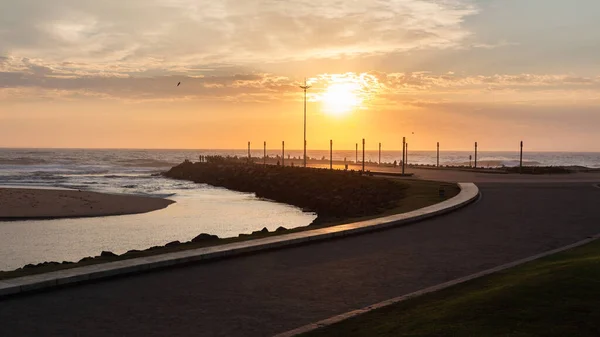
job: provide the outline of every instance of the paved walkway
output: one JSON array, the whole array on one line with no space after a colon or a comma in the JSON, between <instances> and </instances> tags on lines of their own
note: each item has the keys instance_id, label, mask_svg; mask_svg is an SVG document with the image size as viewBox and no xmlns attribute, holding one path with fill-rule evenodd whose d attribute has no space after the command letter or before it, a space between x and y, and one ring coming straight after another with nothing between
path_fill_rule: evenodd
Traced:
<instances>
[{"instance_id":1,"label":"paved walkway","mask_svg":"<svg viewBox=\"0 0 600 337\"><path fill-rule=\"evenodd\" d=\"M169 270L0 301L0 336L267 336L400 295L568 244L600 232L600 190L587 183L536 183L508 184L478 183L484 197L475 204L452 214L405 227L343 239L216 262Z\"/></svg>"}]
</instances>

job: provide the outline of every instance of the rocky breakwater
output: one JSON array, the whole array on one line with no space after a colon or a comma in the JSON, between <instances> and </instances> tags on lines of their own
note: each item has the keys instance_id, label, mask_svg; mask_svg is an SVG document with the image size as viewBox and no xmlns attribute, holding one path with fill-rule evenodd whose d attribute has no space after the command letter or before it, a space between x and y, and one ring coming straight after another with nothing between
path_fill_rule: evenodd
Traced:
<instances>
[{"instance_id":1,"label":"rocky breakwater","mask_svg":"<svg viewBox=\"0 0 600 337\"><path fill-rule=\"evenodd\" d=\"M375 215L398 206L400 201L404 196L408 185L387 179L371 177L355 171L346 171L250 164L231 161L205 162L194 163L187 161L172 168L162 175L171 178L198 182L242 192L253 192L258 197L292 205L317 213L318 217L313 224L319 224L330 220Z\"/></svg>"}]
</instances>

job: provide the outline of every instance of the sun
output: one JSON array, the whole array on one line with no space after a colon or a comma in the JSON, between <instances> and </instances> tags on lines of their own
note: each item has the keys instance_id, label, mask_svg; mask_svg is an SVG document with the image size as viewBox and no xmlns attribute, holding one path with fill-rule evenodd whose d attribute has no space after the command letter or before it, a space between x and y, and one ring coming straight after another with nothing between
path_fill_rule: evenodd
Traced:
<instances>
[{"instance_id":1,"label":"sun","mask_svg":"<svg viewBox=\"0 0 600 337\"><path fill-rule=\"evenodd\" d=\"M350 112L362 104L362 100L359 95L360 93L360 85L357 83L333 83L328 86L323 94L322 93L321 99L323 106L323 111L328 114L336 116L344 115Z\"/></svg>"}]
</instances>

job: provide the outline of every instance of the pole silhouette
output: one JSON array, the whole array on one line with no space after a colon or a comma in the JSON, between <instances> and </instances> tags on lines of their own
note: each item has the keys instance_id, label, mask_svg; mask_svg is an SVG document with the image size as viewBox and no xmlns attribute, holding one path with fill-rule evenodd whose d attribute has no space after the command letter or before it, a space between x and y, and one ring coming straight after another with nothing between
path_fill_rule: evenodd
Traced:
<instances>
[{"instance_id":1,"label":"pole silhouette","mask_svg":"<svg viewBox=\"0 0 600 337\"><path fill-rule=\"evenodd\" d=\"M263 162L264 166L266 166L266 141L264 141L264 147Z\"/></svg>"},{"instance_id":2,"label":"pole silhouette","mask_svg":"<svg viewBox=\"0 0 600 337\"><path fill-rule=\"evenodd\" d=\"M304 90L304 153L303 166L306 167L307 165L306 146L307 146L306 133L306 128L307 130L306 124L306 120L307 100L307 91L311 86L307 85L306 81L306 77L303 86L299 87Z\"/></svg>"},{"instance_id":3,"label":"pole silhouette","mask_svg":"<svg viewBox=\"0 0 600 337\"><path fill-rule=\"evenodd\" d=\"M330 171L333 167L332 166L332 152L333 140L330 140Z\"/></svg>"},{"instance_id":4,"label":"pole silhouette","mask_svg":"<svg viewBox=\"0 0 600 337\"><path fill-rule=\"evenodd\" d=\"M477 158L478 144L479 143L475 142L475 148L474 163L474 167L476 170L477 166Z\"/></svg>"},{"instance_id":5,"label":"pole silhouette","mask_svg":"<svg viewBox=\"0 0 600 337\"><path fill-rule=\"evenodd\" d=\"M439 152L440 146L439 142L437 142L437 167L439 167Z\"/></svg>"},{"instance_id":6,"label":"pole silhouette","mask_svg":"<svg viewBox=\"0 0 600 337\"><path fill-rule=\"evenodd\" d=\"M358 143L356 143L356 148L355 153L356 151L355 155L356 157L355 159L355 163L358 164Z\"/></svg>"},{"instance_id":7,"label":"pole silhouette","mask_svg":"<svg viewBox=\"0 0 600 337\"><path fill-rule=\"evenodd\" d=\"M522 174L523 162L523 141L521 141L520 144L520 164L519 173Z\"/></svg>"},{"instance_id":8,"label":"pole silhouette","mask_svg":"<svg viewBox=\"0 0 600 337\"><path fill-rule=\"evenodd\" d=\"M402 162L401 160L402 168L402 175L406 174L405 173L405 155L406 143L406 139L407 138L403 137L402 154Z\"/></svg>"},{"instance_id":9,"label":"pole silhouette","mask_svg":"<svg viewBox=\"0 0 600 337\"><path fill-rule=\"evenodd\" d=\"M362 168L363 174L365 171L365 140L363 137L362 142Z\"/></svg>"},{"instance_id":10,"label":"pole silhouette","mask_svg":"<svg viewBox=\"0 0 600 337\"><path fill-rule=\"evenodd\" d=\"M285 165L285 141L282 141L282 167L286 166Z\"/></svg>"},{"instance_id":11,"label":"pole silhouette","mask_svg":"<svg viewBox=\"0 0 600 337\"><path fill-rule=\"evenodd\" d=\"M380 166L381 164L381 148L382 144L380 142L379 144L379 155L378 162Z\"/></svg>"}]
</instances>

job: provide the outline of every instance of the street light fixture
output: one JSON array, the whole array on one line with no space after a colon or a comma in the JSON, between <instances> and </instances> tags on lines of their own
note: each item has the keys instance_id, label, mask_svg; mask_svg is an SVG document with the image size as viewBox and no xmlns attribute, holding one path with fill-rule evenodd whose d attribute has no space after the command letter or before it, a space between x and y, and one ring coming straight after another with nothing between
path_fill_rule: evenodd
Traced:
<instances>
[{"instance_id":1,"label":"street light fixture","mask_svg":"<svg viewBox=\"0 0 600 337\"><path fill-rule=\"evenodd\" d=\"M304 158L303 163L305 168L307 164L306 147L307 143L306 138L306 114L307 90L312 86L307 85L306 78L305 78L303 86L299 87L304 90Z\"/></svg>"}]
</instances>

